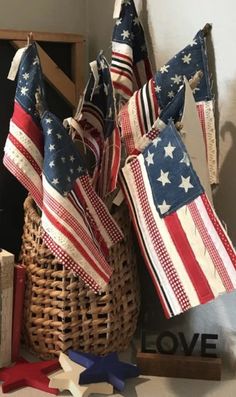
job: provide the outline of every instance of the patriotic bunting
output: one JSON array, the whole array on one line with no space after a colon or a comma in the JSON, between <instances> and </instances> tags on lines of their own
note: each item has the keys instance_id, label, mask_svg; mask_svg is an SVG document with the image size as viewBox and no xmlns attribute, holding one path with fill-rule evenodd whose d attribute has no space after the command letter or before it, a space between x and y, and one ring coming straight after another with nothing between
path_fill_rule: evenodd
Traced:
<instances>
[{"instance_id":1,"label":"patriotic bunting","mask_svg":"<svg viewBox=\"0 0 236 397\"><path fill-rule=\"evenodd\" d=\"M39 58L35 44L31 44L26 50L22 58L19 69L14 111L10 125L10 130L5 147L4 164L28 190L39 207L42 211L42 218L43 240L53 253L67 268L72 270L76 273L96 292L104 288L110 278L112 271L105 258L110 247L124 237L112 218L104 204L95 192L91 185L89 176L85 168L80 155L67 131L59 120L51 113L46 110L43 81Z\"/></svg>"},{"instance_id":2,"label":"patriotic bunting","mask_svg":"<svg viewBox=\"0 0 236 397\"><path fill-rule=\"evenodd\" d=\"M123 189L128 202L142 253L167 317L176 315L200 304L206 303L223 293L231 291L236 288L236 257L234 249L225 231L219 221L193 170L185 148L173 124L170 123L145 150L134 159L126 163L122 170L121 180Z\"/></svg>"},{"instance_id":3,"label":"patriotic bunting","mask_svg":"<svg viewBox=\"0 0 236 397\"><path fill-rule=\"evenodd\" d=\"M119 17L116 21L113 32L112 41L112 49L111 74L112 79L118 104L127 101L132 95L134 91L142 87L152 76L152 72L145 41L144 32L137 14L134 2L133 0L123 0L122 3Z\"/></svg>"}]
</instances>

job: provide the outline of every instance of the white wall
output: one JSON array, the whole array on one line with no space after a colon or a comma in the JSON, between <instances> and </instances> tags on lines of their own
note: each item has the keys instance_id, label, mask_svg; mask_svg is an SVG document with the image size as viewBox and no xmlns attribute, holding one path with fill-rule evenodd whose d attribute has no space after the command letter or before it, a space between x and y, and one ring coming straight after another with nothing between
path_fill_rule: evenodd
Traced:
<instances>
[{"instance_id":1,"label":"white wall","mask_svg":"<svg viewBox=\"0 0 236 397\"><path fill-rule=\"evenodd\" d=\"M189 42L196 32L204 26L207 22L212 23L212 41L210 59L211 69L216 76L217 82L214 86L218 106L217 123L219 146L220 183L215 195L215 203L218 214L227 224L229 232L236 246L236 185L235 181L236 167L236 51L235 43L236 31L236 9L235 2L231 0L224 2L220 0L201 0L197 2L192 0L180 0L176 3L171 0L135 0L144 27L153 64L158 68ZM235 314L236 298L236 293L232 293L217 300L207 305L196 308L183 315L168 321L164 320L160 311L160 329L171 329L186 330L191 337L192 332L220 333L220 339L219 348L228 352L235 350L236 355L236 338L236 318ZM114 1L108 0L88 0L88 25L90 29L89 50L89 60L95 59L97 51L101 48L107 49L110 45L111 34L113 24L112 17ZM231 342L231 337L235 340Z\"/></svg>"}]
</instances>

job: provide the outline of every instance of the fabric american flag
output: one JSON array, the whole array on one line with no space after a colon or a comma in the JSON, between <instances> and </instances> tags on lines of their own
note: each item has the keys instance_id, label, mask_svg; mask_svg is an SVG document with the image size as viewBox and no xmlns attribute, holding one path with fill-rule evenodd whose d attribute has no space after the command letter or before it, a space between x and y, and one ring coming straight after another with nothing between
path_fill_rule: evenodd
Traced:
<instances>
[{"instance_id":1,"label":"fabric american flag","mask_svg":"<svg viewBox=\"0 0 236 397\"><path fill-rule=\"evenodd\" d=\"M176 55L154 75L154 80L150 79L148 83L141 89L135 92L120 112L121 128L121 133L125 142L127 155L139 152L148 144L150 140L156 136L156 126L150 125L154 118L158 118L158 122L168 123L168 119L172 118L175 122L181 119L184 103L184 75L189 80L193 78L196 72L201 70L203 74L199 84L193 91L199 116L201 123L206 150L207 160L211 183L215 183L218 181L216 139L214 115L214 103L212 93L211 93L204 34L201 30L195 37L192 42ZM149 96L152 101L146 99L145 93L147 88L152 86ZM163 128L163 123L160 123L160 129Z\"/></svg>"},{"instance_id":2,"label":"fabric american flag","mask_svg":"<svg viewBox=\"0 0 236 397\"><path fill-rule=\"evenodd\" d=\"M39 207L42 208L42 181L41 174L43 162L43 136L41 127L39 114L37 110L35 93L39 93L44 107L45 105L45 93L42 73L37 50L36 45L32 44L24 52L19 68L18 75L18 79L15 97L14 110L10 123L10 131L5 145L3 161L5 165L30 193Z\"/></svg>"},{"instance_id":3,"label":"fabric american flag","mask_svg":"<svg viewBox=\"0 0 236 397\"><path fill-rule=\"evenodd\" d=\"M121 181L123 190L128 203L142 253L163 307L165 314L168 318L179 314L191 308L212 300L223 293L234 290L236 286L236 258L235 251L225 231L217 217L214 210L194 173L185 148L172 122L170 122L166 128L161 131L157 139L150 143L144 151L132 160L128 161L122 169Z\"/></svg>"},{"instance_id":4,"label":"fabric american flag","mask_svg":"<svg viewBox=\"0 0 236 397\"><path fill-rule=\"evenodd\" d=\"M24 52L19 68L14 110L10 125L10 130L5 147L4 164L28 190L42 212L43 240L53 253L67 268L71 269L76 273L96 292L102 289L108 283L112 270L105 258L109 248L123 237L121 232L102 201L98 197L91 185L89 177L84 168L78 153L66 130L56 117L49 113L46 109L42 72L36 46L32 44ZM40 114L39 111L39 104L36 99L37 93L40 98Z\"/></svg>"},{"instance_id":5,"label":"fabric american flag","mask_svg":"<svg viewBox=\"0 0 236 397\"><path fill-rule=\"evenodd\" d=\"M104 250L122 239L122 233L114 223L108 211L91 186L89 176L73 141L59 119L50 112L45 111L41 119L44 136L43 194L42 225L44 231L43 239L54 254L58 258L70 269L80 276L93 290L98 291L108 283L112 270L103 256Z\"/></svg>"},{"instance_id":6,"label":"fabric american flag","mask_svg":"<svg viewBox=\"0 0 236 397\"><path fill-rule=\"evenodd\" d=\"M84 95L84 100L82 108L75 118L79 122L80 128L79 134L75 134L77 139L82 139L89 150L92 152L95 159L95 166L92 173L93 175L94 185L99 196L103 198L116 188L120 162L121 150L120 134L117 125L117 119L114 98L113 88L109 66L105 56L100 52L96 60L92 63L91 67L92 71Z\"/></svg>"},{"instance_id":7,"label":"fabric american flag","mask_svg":"<svg viewBox=\"0 0 236 397\"><path fill-rule=\"evenodd\" d=\"M217 161L216 140L216 136L214 116L214 104L208 68L207 51L205 42L204 31L200 30L196 35L190 44L180 51L155 73L156 92L159 106L162 111L165 108L175 96L183 82L184 76L189 80L193 77L196 71L202 71L203 75L198 85L193 91L202 127L205 142L211 183L218 183Z\"/></svg>"},{"instance_id":8,"label":"fabric american flag","mask_svg":"<svg viewBox=\"0 0 236 397\"><path fill-rule=\"evenodd\" d=\"M142 87L152 76L151 65L148 56L147 48L145 40L144 32L137 14L136 8L133 0L123 0L119 17L116 21L113 32L112 41L111 75L118 103L127 101L132 96L133 92Z\"/></svg>"}]
</instances>

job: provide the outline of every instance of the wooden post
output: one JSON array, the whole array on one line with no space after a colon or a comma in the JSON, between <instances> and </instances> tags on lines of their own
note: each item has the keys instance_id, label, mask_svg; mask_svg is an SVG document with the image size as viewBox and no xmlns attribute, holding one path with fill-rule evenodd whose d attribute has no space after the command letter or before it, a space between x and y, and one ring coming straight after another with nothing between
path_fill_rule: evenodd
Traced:
<instances>
[{"instance_id":1,"label":"wooden post","mask_svg":"<svg viewBox=\"0 0 236 397\"><path fill-rule=\"evenodd\" d=\"M75 86L75 93L76 103L77 101L76 107L78 104L79 98L83 93L85 87L84 86L85 82L84 81L84 72L85 66L84 62L85 58L85 41L83 41L72 44L72 78L74 82Z\"/></svg>"}]
</instances>

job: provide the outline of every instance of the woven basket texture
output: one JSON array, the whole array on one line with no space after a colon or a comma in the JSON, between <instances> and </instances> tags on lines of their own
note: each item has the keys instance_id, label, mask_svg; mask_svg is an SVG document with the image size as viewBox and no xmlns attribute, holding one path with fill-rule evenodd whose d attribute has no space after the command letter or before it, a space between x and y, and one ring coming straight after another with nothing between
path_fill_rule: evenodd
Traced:
<instances>
[{"instance_id":1,"label":"woven basket texture","mask_svg":"<svg viewBox=\"0 0 236 397\"><path fill-rule=\"evenodd\" d=\"M123 351L127 349L136 329L140 303L139 288L134 240L127 208L124 204L117 208L114 217L125 235L125 239L110 250L109 262L113 269L111 280L103 292L99 295L93 293L78 276L74 275L61 264L52 254L42 241L41 234L41 219L36 209L33 199L29 195L24 202L25 218L24 229L22 239L21 262L26 266L27 279L24 306L23 337L28 349L35 353L42 358L48 358L56 355L70 348L101 355L116 351Z\"/></svg>"}]
</instances>

